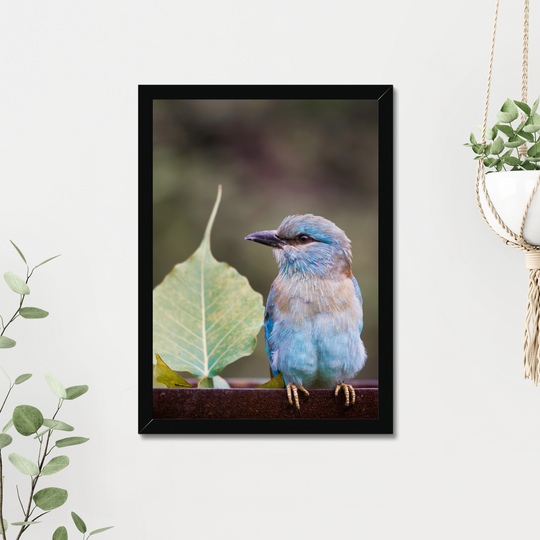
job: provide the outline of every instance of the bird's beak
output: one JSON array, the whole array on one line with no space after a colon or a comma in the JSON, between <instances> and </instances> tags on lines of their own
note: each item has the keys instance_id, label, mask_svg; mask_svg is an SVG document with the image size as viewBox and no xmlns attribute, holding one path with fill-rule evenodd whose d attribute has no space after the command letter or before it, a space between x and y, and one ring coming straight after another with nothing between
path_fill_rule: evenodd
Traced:
<instances>
[{"instance_id":1,"label":"bird's beak","mask_svg":"<svg viewBox=\"0 0 540 540\"><path fill-rule=\"evenodd\" d=\"M256 232L245 237L245 240L250 240L256 242L276 248L281 249L285 243L282 239L277 236L275 230L270 230L266 231Z\"/></svg>"}]
</instances>

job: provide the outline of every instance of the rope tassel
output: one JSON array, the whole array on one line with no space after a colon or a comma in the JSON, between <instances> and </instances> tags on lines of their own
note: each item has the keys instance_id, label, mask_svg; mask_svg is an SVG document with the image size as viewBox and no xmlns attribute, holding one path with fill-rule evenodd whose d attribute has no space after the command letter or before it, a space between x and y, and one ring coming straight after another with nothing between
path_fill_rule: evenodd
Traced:
<instances>
[{"instance_id":1,"label":"rope tassel","mask_svg":"<svg viewBox=\"0 0 540 540\"><path fill-rule=\"evenodd\" d=\"M529 270L529 285L524 338L524 377L533 381L536 387L540 381L540 252L531 252L525 252L526 265Z\"/></svg>"}]
</instances>

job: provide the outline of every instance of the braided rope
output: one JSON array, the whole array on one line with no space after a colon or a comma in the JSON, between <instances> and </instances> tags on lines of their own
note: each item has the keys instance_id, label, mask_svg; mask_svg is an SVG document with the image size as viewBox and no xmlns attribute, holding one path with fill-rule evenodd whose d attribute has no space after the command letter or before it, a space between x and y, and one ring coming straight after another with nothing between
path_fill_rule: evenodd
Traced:
<instances>
[{"instance_id":1,"label":"braided rope","mask_svg":"<svg viewBox=\"0 0 540 540\"><path fill-rule=\"evenodd\" d=\"M527 103L528 70L528 55L529 33L529 0L525 0L524 13L523 49L522 58L522 76L521 99L522 103ZM525 143L518 148L519 153L522 158L527 155L527 143ZM520 117L520 122L525 122L525 116L522 111Z\"/></svg>"}]
</instances>

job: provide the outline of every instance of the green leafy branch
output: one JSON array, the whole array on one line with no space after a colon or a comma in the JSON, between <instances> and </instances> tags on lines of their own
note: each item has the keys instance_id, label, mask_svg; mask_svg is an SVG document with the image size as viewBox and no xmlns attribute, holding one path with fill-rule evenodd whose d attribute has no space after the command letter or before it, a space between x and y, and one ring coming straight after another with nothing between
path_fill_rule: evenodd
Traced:
<instances>
[{"instance_id":1,"label":"green leafy branch","mask_svg":"<svg viewBox=\"0 0 540 540\"><path fill-rule=\"evenodd\" d=\"M11 290L20 295L19 307L6 325L0 314L2 330L0 334L0 348L11 348L16 345L16 341L5 336L4 333L7 328L16 318L20 316L27 319L39 319L47 317L50 314L46 311L35 307L22 307L25 297L30 294L28 282L35 269L60 256L60 254L50 258L35 266L31 271L25 257L19 248L10 240L13 245L23 260L26 266L26 280L9 271L4 273L4 279Z\"/></svg>"},{"instance_id":2,"label":"green leafy branch","mask_svg":"<svg viewBox=\"0 0 540 540\"><path fill-rule=\"evenodd\" d=\"M35 462L17 453L10 453L8 459L19 472L30 477L30 487L27 505L22 502L18 486L16 486L17 495L23 514L23 520L10 524L20 528L16 537L19 540L24 532L31 526L40 523L38 519L64 504L68 497L68 492L62 488L48 487L36 491L38 482L41 477L55 474L66 468L70 462L68 456L60 455L46 461L55 448L60 449L85 443L89 438L75 436L65 437L52 442L51 438L55 431L72 432L74 427L56 418L64 403L78 398L88 391L88 385L79 385L66 388L52 373L46 373L45 378L50 390L58 399L56 410L51 419L44 418L40 410L30 405L20 405L15 407L11 418L0 434L0 532L3 540L7 540L6 532L8 528L8 522L3 516L4 489L5 485L2 456L2 449L10 445L14 439L6 432L13 426L20 435L37 439L39 446ZM3 335L7 327L19 316L29 319L46 317L49 313L38 308L23 307L24 298L30 293L28 282L35 269L58 256L47 259L30 270L23 253L15 244L11 242L25 263L27 268L25 280L11 272L5 272L4 278L9 287L20 296L19 307L5 326L1 316L2 331L0 335L0 348L9 348L15 346L15 341ZM23 383L33 376L28 373L18 376L13 383L4 369L0 367L9 381L9 388L0 408L1 413L14 387ZM73 512L72 517L78 530L83 533L83 540L113 527L107 527L93 531L86 536L86 524ZM56 529L53 535L53 540L68 540L67 529L63 526ZM33 516L37 509L42 510L39 515Z\"/></svg>"},{"instance_id":3,"label":"green leafy branch","mask_svg":"<svg viewBox=\"0 0 540 540\"><path fill-rule=\"evenodd\" d=\"M470 136L470 142L464 145L472 148L476 155L475 160L483 159L485 167L493 170L487 172L492 172L524 170L540 170L540 141L538 133L540 129L540 116L537 112L540 99L539 97L530 108L525 102L507 99L497 114L498 121L493 127L486 130L486 140L492 142L485 144L477 141L472 132ZM527 151L527 155L522 157L517 148L528 143L532 144ZM512 123L518 119L520 109L524 118L515 128Z\"/></svg>"}]
</instances>

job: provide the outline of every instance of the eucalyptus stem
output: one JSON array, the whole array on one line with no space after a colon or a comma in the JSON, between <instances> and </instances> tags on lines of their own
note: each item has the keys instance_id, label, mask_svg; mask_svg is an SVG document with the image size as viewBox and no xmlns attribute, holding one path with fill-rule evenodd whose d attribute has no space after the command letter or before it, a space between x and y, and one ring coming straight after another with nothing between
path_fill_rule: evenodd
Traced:
<instances>
[{"instance_id":1,"label":"eucalyptus stem","mask_svg":"<svg viewBox=\"0 0 540 540\"><path fill-rule=\"evenodd\" d=\"M3 466L2 462L1 449L0 451L0 526L3 540L6 540L6 534L4 525L3 512Z\"/></svg>"},{"instance_id":2,"label":"eucalyptus stem","mask_svg":"<svg viewBox=\"0 0 540 540\"><path fill-rule=\"evenodd\" d=\"M23 521L29 521L29 519L36 507L31 509L32 502L34 493L43 468L45 459L48 454L48 447L53 429L50 429L47 435L47 437L43 451L43 456L41 453L43 442L40 438L40 445L38 453L38 474L31 479L31 488L27 508L25 512ZM24 531L31 525L23 525L15 539L19 540ZM54 421L64 401L61 399L57 407L57 409L52 418ZM34 521L38 518L35 518L31 521Z\"/></svg>"},{"instance_id":3,"label":"eucalyptus stem","mask_svg":"<svg viewBox=\"0 0 540 540\"><path fill-rule=\"evenodd\" d=\"M12 390L14 386L14 384L12 384L9 389L8 393L7 393L3 403L2 402L2 406L0 408L0 413L1 413Z\"/></svg>"}]
</instances>

